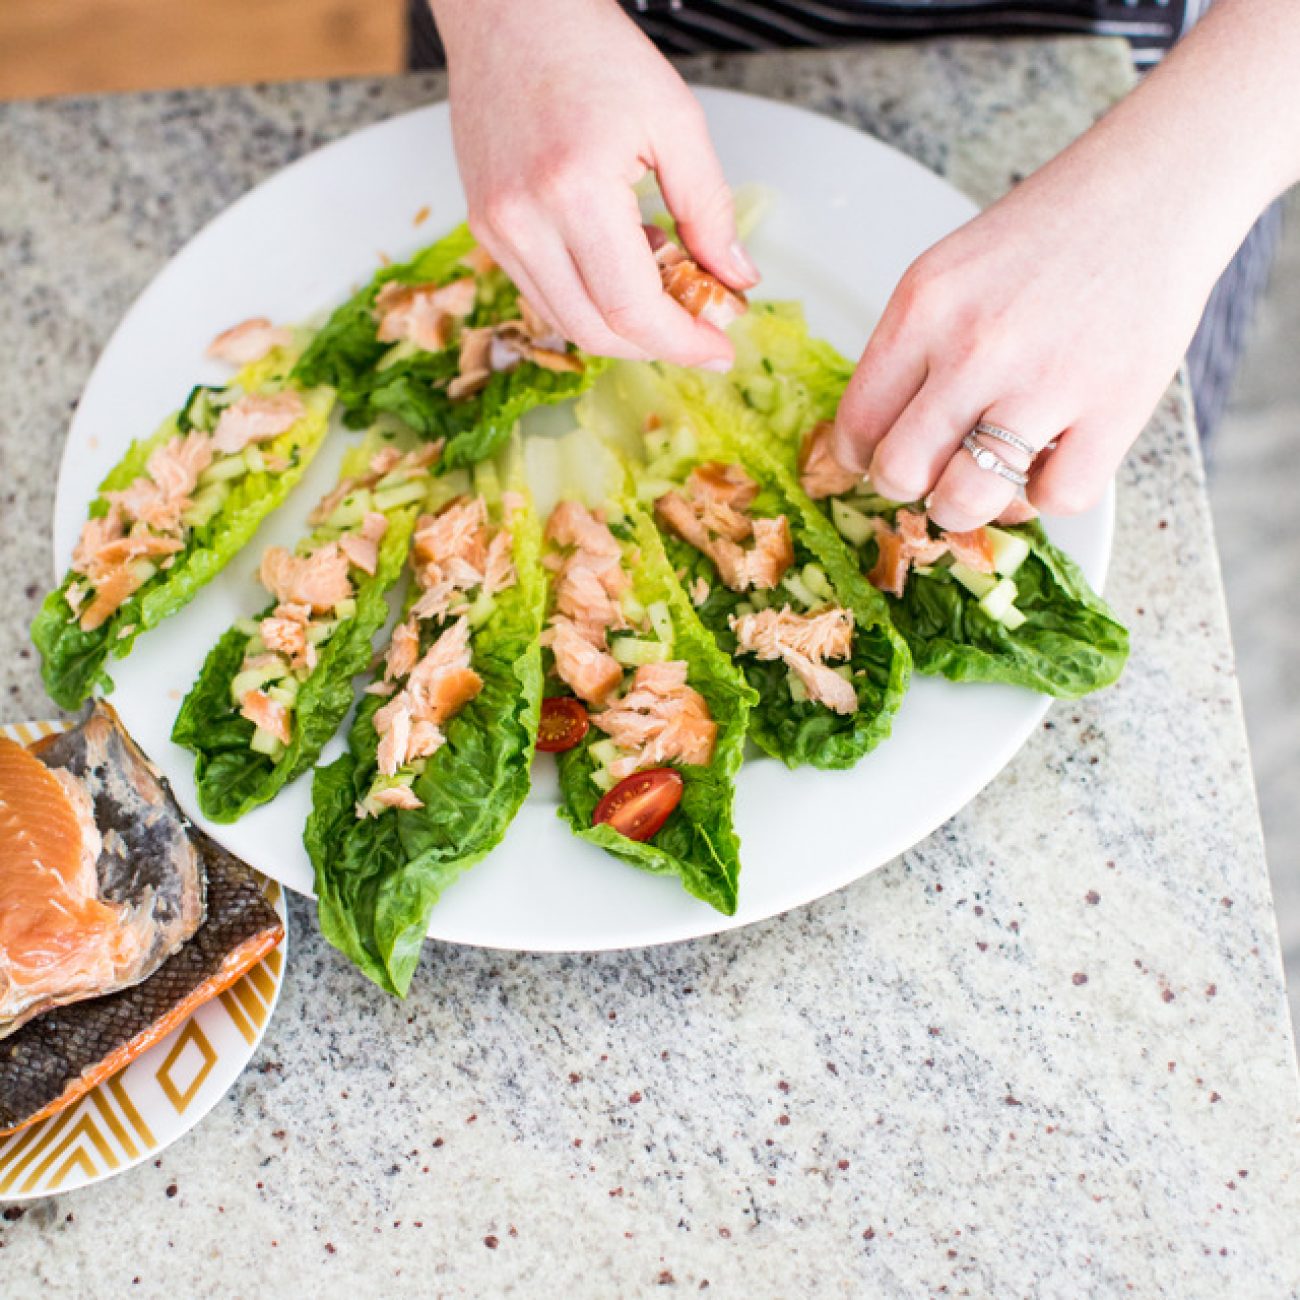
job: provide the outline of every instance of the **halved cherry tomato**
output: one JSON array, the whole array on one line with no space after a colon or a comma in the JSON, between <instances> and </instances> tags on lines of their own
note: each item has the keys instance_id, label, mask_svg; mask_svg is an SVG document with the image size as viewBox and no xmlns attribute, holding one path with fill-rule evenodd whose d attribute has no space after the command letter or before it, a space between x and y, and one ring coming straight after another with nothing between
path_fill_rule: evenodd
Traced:
<instances>
[{"instance_id":1,"label":"halved cherry tomato","mask_svg":"<svg viewBox=\"0 0 1300 1300\"><path fill-rule=\"evenodd\" d=\"M551 753L567 751L577 745L589 730L589 718L581 702L572 697L548 697L543 700L537 743L538 750Z\"/></svg>"},{"instance_id":2,"label":"halved cherry tomato","mask_svg":"<svg viewBox=\"0 0 1300 1300\"><path fill-rule=\"evenodd\" d=\"M626 838L638 841L648 841L660 830L681 799L684 783L679 772L670 768L658 768L637 772L619 782L599 802L593 815L593 825L607 823Z\"/></svg>"}]
</instances>

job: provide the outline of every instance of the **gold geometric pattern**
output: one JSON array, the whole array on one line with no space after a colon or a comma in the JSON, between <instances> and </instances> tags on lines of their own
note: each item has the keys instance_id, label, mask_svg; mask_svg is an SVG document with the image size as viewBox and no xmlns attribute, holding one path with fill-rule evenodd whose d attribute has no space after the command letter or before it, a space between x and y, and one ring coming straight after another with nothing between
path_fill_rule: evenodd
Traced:
<instances>
[{"instance_id":1,"label":"gold geometric pattern","mask_svg":"<svg viewBox=\"0 0 1300 1300\"><path fill-rule=\"evenodd\" d=\"M179 1114L184 1112L197 1093L217 1062L217 1054L195 1020L190 1018L186 1023L156 1074L156 1078L165 1095ZM190 1046L197 1049L202 1059L202 1064L192 1075L189 1083L179 1088L170 1075Z\"/></svg>"},{"instance_id":2,"label":"gold geometric pattern","mask_svg":"<svg viewBox=\"0 0 1300 1300\"><path fill-rule=\"evenodd\" d=\"M0 1137L0 1201L75 1189L142 1161L182 1135L233 1080L249 1059L274 1007L283 972L284 950L278 947L216 1000L200 1008L173 1034L68 1108L9 1137ZM0 726L0 733L25 744L65 729L58 721ZM265 895L283 916L281 886L258 876Z\"/></svg>"}]
</instances>

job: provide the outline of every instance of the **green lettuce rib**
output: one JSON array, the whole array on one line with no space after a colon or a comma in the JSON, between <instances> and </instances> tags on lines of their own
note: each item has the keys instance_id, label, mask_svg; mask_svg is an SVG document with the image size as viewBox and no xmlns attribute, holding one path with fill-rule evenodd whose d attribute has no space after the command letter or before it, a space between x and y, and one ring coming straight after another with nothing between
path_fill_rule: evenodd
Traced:
<instances>
[{"instance_id":1,"label":"green lettuce rib","mask_svg":"<svg viewBox=\"0 0 1300 1300\"><path fill-rule=\"evenodd\" d=\"M467 466L499 452L519 419L536 406L571 399L586 388L599 368L599 361L584 357L586 369L580 374L551 372L526 360L510 371L495 373L481 393L452 402L445 386L459 371L458 345L433 353L378 341L373 303L385 282L443 284L470 274L462 259L477 246L464 224L405 263L382 268L365 287L335 311L303 355L294 373L304 385L328 384L336 388L349 427L366 427L381 413L391 413L428 438L447 439L440 467L447 470ZM518 317L518 292L502 271L494 270L479 278L479 302L467 324L476 327Z\"/></svg>"},{"instance_id":2,"label":"green lettuce rib","mask_svg":"<svg viewBox=\"0 0 1300 1300\"><path fill-rule=\"evenodd\" d=\"M641 556L632 574L634 594L644 605L661 600L669 609L674 631L673 657L687 661L689 685L703 696L718 730L714 756L709 766L684 765L677 768L683 779L682 800L660 831L648 843L629 840L606 824L592 826L592 816L602 795L590 778L596 766L588 750L601 734L592 728L579 746L559 755L561 798L560 814L580 837L648 872L679 877L688 892L728 916L736 911L740 868L739 843L733 827L734 783L742 762L747 719L755 695L698 619L676 578L651 519L633 506L629 515Z\"/></svg>"},{"instance_id":3,"label":"green lettuce rib","mask_svg":"<svg viewBox=\"0 0 1300 1300\"><path fill-rule=\"evenodd\" d=\"M324 936L381 988L404 997L409 988L433 907L444 890L499 843L527 794L540 707L542 669L538 639L545 600L545 583L540 564L540 533L534 513L527 509L515 513L512 531L518 583L497 595L492 615L472 634L473 666L483 680L483 689L444 728L448 741L432 757L412 788L425 805L421 810L387 810L378 817L357 819L354 806L367 792L377 772L374 714L385 701L367 695L349 731L348 751L331 765L317 769L313 784L313 805L303 838L314 867L320 922Z\"/></svg>"},{"instance_id":4,"label":"green lettuce rib","mask_svg":"<svg viewBox=\"0 0 1300 1300\"><path fill-rule=\"evenodd\" d=\"M250 637L232 626L210 652L196 682L180 708L171 739L194 752L197 795L203 814L218 822L232 822L271 799L289 782L311 767L353 704L353 678L371 663L373 634L385 623L389 612L386 594L401 575L418 509L414 506L388 512L389 526L380 545L376 573L355 583L356 615L341 622L320 651L316 667L301 683L295 703L291 741L276 760L250 748L255 728L231 700L231 684L243 662Z\"/></svg>"},{"instance_id":5,"label":"green lettuce rib","mask_svg":"<svg viewBox=\"0 0 1300 1300\"><path fill-rule=\"evenodd\" d=\"M859 708L844 716L810 700L796 701L791 693L786 664L737 653L737 641L728 621L750 597L725 587L711 559L667 528L660 528L671 565L687 585L700 578L708 585L708 595L695 611L724 652L733 659L758 697L749 719L750 735L762 750L792 767L808 765L823 769L849 768L888 736L910 679L911 654L891 621L884 597L865 580L851 551L800 488L796 479L766 444L760 422L727 386L687 372L625 362L613 368L580 405L580 418L628 452L650 414L667 430L683 425L691 430L699 451L674 465L673 481L682 482L696 463L712 460L739 463L762 487L752 509L761 516L786 515L795 551L795 572L812 561L821 567L833 590L836 604L853 612L855 623L850 667Z\"/></svg>"},{"instance_id":6,"label":"green lettuce rib","mask_svg":"<svg viewBox=\"0 0 1300 1300\"><path fill-rule=\"evenodd\" d=\"M170 569L160 570L97 629L83 632L67 599L68 587L80 577L72 572L47 596L31 628L32 639L42 657L42 676L48 694L62 709L75 710L96 688L111 690L113 682L105 669L108 659L126 657L138 637L187 604L246 544L264 518L281 504L301 477L326 435L334 395L328 388L302 392L306 413L291 429L263 446L264 451L285 457L291 463L282 473L252 472L238 480L210 522L190 530ZM96 518L108 512L107 492L125 488L143 473L150 454L180 432L179 413L170 416L151 437L135 442L102 483L88 514ZM233 382L249 393L272 392L284 386L285 353L276 352L266 360L244 368Z\"/></svg>"},{"instance_id":7,"label":"green lettuce rib","mask_svg":"<svg viewBox=\"0 0 1300 1300\"><path fill-rule=\"evenodd\" d=\"M910 573L903 598L886 597L893 621L908 643L918 672L959 681L997 682L1020 686L1063 698L1074 698L1112 684L1122 672L1129 650L1128 632L1106 603L1092 590L1078 567L1049 541L1038 522L1006 528L1030 543L1030 555L1016 573L1016 606L1027 618L1014 632L986 614L975 597L939 565L930 574ZM760 304L732 328L738 362L727 380L713 381L732 388L759 417L767 448L792 468L804 433L818 420L833 418L853 366L829 344L810 336L801 309L793 303ZM860 569L868 573L876 562L877 544L873 537L857 550ZM892 521L896 506L876 510Z\"/></svg>"}]
</instances>

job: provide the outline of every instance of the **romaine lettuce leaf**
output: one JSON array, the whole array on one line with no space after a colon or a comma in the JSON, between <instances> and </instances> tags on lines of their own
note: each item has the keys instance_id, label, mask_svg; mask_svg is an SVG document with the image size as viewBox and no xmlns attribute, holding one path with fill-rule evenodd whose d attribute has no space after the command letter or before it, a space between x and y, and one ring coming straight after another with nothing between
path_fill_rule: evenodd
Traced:
<instances>
[{"instance_id":1,"label":"romaine lettuce leaf","mask_svg":"<svg viewBox=\"0 0 1300 1300\"><path fill-rule=\"evenodd\" d=\"M112 680L104 669L109 658L125 658L138 637L187 604L246 544L264 518L282 503L302 475L325 437L334 396L328 388L319 388L302 393L306 414L288 431L262 446L264 451L285 458L290 465L280 473L252 472L237 480L215 515L205 525L190 530L171 567L155 574L97 629L83 632L67 599L68 587L80 577L70 572L45 600L31 628L32 638L42 657L42 676L47 692L63 709L76 709L95 689L112 690ZM94 518L108 513L106 492L125 488L143 473L150 453L178 433L177 416L172 414L151 437L136 441L104 480L89 513ZM278 351L265 360L246 367L232 381L246 392L276 391L283 383L287 356Z\"/></svg>"},{"instance_id":2,"label":"romaine lettuce leaf","mask_svg":"<svg viewBox=\"0 0 1300 1300\"><path fill-rule=\"evenodd\" d=\"M708 595L695 611L726 654L732 656L758 697L749 719L750 735L764 751L793 767L806 764L825 769L848 768L887 737L910 678L911 657L904 641L891 623L884 597L864 579L854 556L805 494L781 459L766 447L759 421L726 384L686 371L624 362L607 373L579 406L579 418L621 450L635 466L644 455L643 431L648 417L670 436L679 428L689 431L686 453L668 458L670 481L682 482L697 463L712 460L739 463L762 487L751 509L759 516L786 515L795 549L794 573L810 562L819 565L834 592L834 603L854 613L853 654L848 661L859 709L848 716L792 695L785 664L738 653L729 620L751 597L727 589L710 559L666 528L660 528L670 563L688 588L699 578L708 586ZM784 593L771 593L779 608Z\"/></svg>"},{"instance_id":3,"label":"romaine lettuce leaf","mask_svg":"<svg viewBox=\"0 0 1300 1300\"><path fill-rule=\"evenodd\" d=\"M929 573L910 573L903 598L886 597L894 624L908 641L917 671L954 680L1010 683L1068 699L1111 685L1121 674L1128 652L1128 633L1110 608L1091 588L1077 566L1049 541L1037 522L1006 529L1029 540L1032 553L1015 575L1016 606L1027 618L1014 632L989 616L942 564ZM803 435L816 421L832 418L854 367L829 344L810 335L800 307L792 303L761 303L731 328L737 361L726 382L758 417L766 445L792 472ZM868 573L876 561L877 543L871 538L858 550L861 570ZM879 512L892 519L893 509Z\"/></svg>"},{"instance_id":4,"label":"romaine lettuce leaf","mask_svg":"<svg viewBox=\"0 0 1300 1300\"><path fill-rule=\"evenodd\" d=\"M380 546L376 573L355 583L356 615L341 621L320 652L316 666L301 683L293 713L292 741L276 759L251 749L254 727L231 700L231 684L244 660L249 637L235 626L227 630L207 658L196 682L183 703L173 729L172 740L196 753L195 776L199 805L206 816L218 822L232 822L274 797L283 786L311 767L353 704L353 680L371 661L373 635L385 622L389 613L386 594L402 573L418 509L413 506L388 512L389 526Z\"/></svg>"},{"instance_id":5,"label":"romaine lettuce leaf","mask_svg":"<svg viewBox=\"0 0 1300 1300\"><path fill-rule=\"evenodd\" d=\"M686 764L677 768L683 779L682 801L650 842L633 842L605 824L592 826L592 816L602 795L590 778L596 767L588 749L601 735L593 728L580 745L558 756L561 791L560 814L580 837L648 872L678 876L689 893L729 916L737 906L740 860L732 813L735 779L742 762L746 725L754 694L699 621L673 572L651 519L634 505L627 512L640 559L632 573L634 594L642 603L665 602L674 627L673 657L687 661L689 684L703 696L718 730L713 761L706 767Z\"/></svg>"},{"instance_id":6,"label":"romaine lettuce leaf","mask_svg":"<svg viewBox=\"0 0 1300 1300\"><path fill-rule=\"evenodd\" d=\"M426 437L446 439L440 469L462 468L499 452L517 421L533 407L574 397L589 384L600 366L596 358L585 358L584 373L552 372L526 361L510 371L495 373L481 393L452 402L445 387L459 370L458 345L437 352L415 351L378 340L373 303L385 282L443 284L472 273L462 260L476 245L466 226L461 226L405 263L383 267L366 286L335 311L299 361L295 374L304 384L329 384L336 388L349 427L365 427L383 412L395 415ZM468 323L471 327L492 324L518 317L518 292L502 271L496 269L479 278L479 301Z\"/></svg>"},{"instance_id":7,"label":"romaine lettuce leaf","mask_svg":"<svg viewBox=\"0 0 1300 1300\"><path fill-rule=\"evenodd\" d=\"M366 695L351 728L347 752L331 765L317 769L313 785L313 806L303 838L313 863L322 933L380 987L402 996L408 991L434 904L445 889L500 842L527 793L541 699L540 631L546 587L540 564L540 531L531 507L515 512L512 525L517 583L496 596L492 615L473 633L473 667L483 679L483 689L444 727L448 741L433 755L412 788L425 805L421 810L389 810L377 817L358 819L354 807L369 789L377 770L374 714L384 701Z\"/></svg>"}]
</instances>

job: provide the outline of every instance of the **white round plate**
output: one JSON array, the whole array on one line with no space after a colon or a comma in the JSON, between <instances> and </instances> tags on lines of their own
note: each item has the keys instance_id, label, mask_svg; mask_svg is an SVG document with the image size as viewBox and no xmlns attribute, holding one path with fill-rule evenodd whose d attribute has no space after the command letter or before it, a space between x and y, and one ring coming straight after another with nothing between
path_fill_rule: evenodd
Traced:
<instances>
[{"instance_id":1,"label":"white round plate","mask_svg":"<svg viewBox=\"0 0 1300 1300\"><path fill-rule=\"evenodd\" d=\"M288 923L281 886L272 879L261 879L262 888L286 927L282 942L224 992L198 1008L171 1034L67 1108L0 1140L0 1202L38 1198L71 1191L107 1179L158 1154L200 1122L232 1086L254 1055L279 998L288 939ZM67 728L63 722L0 725L0 734L25 745Z\"/></svg>"},{"instance_id":2,"label":"white round plate","mask_svg":"<svg viewBox=\"0 0 1300 1300\"><path fill-rule=\"evenodd\" d=\"M500 847L447 892L434 911L430 935L449 941L519 950L601 950L689 939L766 918L836 890L908 849L953 815L999 772L1034 729L1049 701L1024 690L917 680L901 709L891 738L850 772L789 771L770 758L748 762L739 779L736 810L743 860L739 912L729 919L687 896L674 880L647 875L575 840L557 819L553 766L539 758L533 793ZM402 257L464 219L465 203L454 162L447 107L439 104L371 126L301 159L243 197L198 234L161 272L128 313L105 350L77 409L62 466L55 515L55 559L62 573L98 483L131 439L151 431L197 381L219 382L226 374L203 360L204 347L219 330L254 313L293 322L330 309L372 273L380 256ZM714 139L732 184L759 182L776 193L770 212L749 243L764 274L763 297L802 299L814 330L855 356L898 278L918 253L976 213L974 204L934 174L865 134L806 111L737 93L701 90ZM339 434L329 441L289 503L265 525L254 544L185 611L142 640L131 657L113 666L115 704L138 741L167 774L181 803L196 813L190 755L169 742L173 718L207 651L234 617L255 613L265 598L251 577L265 544L293 544L313 502L331 486L347 439ZM310 893L313 876L299 837L309 808L309 775L234 827L201 824L234 852L293 889ZM1100 588L1112 541L1113 499L1086 515L1049 523L1049 531Z\"/></svg>"}]
</instances>

